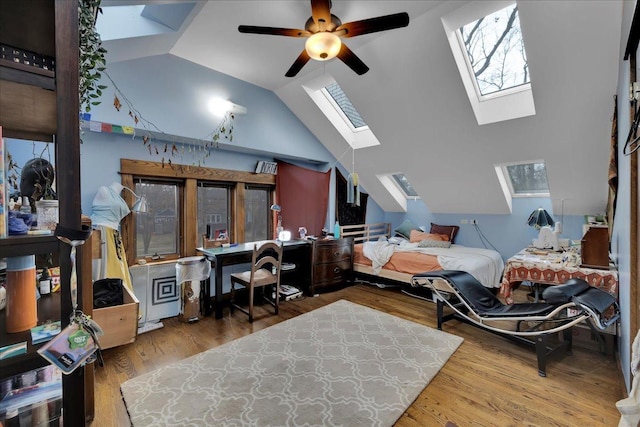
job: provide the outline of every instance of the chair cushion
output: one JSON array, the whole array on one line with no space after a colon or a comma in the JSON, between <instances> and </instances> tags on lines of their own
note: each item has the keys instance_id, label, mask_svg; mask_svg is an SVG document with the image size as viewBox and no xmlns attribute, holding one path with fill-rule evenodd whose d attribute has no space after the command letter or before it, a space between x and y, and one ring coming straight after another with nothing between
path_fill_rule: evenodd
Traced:
<instances>
[{"instance_id":1,"label":"chair cushion","mask_svg":"<svg viewBox=\"0 0 640 427\"><path fill-rule=\"evenodd\" d=\"M272 274L270 270L264 269L260 269L255 272L254 279L254 287L264 286L276 283L276 276ZM249 286L251 275L251 271L243 271L245 272L233 273L230 275L231 279L236 283L240 283L244 286Z\"/></svg>"},{"instance_id":2,"label":"chair cushion","mask_svg":"<svg viewBox=\"0 0 640 427\"><path fill-rule=\"evenodd\" d=\"M588 283L581 279L574 278L569 280L563 285L552 286L545 289L542 294L542 299L551 304L563 304L570 301L572 297L581 293L590 288Z\"/></svg>"}]
</instances>

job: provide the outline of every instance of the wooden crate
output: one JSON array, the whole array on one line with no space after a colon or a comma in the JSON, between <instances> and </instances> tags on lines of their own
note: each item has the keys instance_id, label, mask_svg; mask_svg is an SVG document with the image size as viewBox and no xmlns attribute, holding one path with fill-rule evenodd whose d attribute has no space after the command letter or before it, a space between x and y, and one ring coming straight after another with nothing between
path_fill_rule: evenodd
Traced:
<instances>
[{"instance_id":1,"label":"wooden crate","mask_svg":"<svg viewBox=\"0 0 640 427\"><path fill-rule=\"evenodd\" d=\"M93 318L101 327L104 331L104 335L98 337L102 349L105 349L134 342L137 336L139 307L139 301L131 291L125 286L123 286L124 293L123 297L124 303L121 305L95 309L93 311Z\"/></svg>"}]
</instances>

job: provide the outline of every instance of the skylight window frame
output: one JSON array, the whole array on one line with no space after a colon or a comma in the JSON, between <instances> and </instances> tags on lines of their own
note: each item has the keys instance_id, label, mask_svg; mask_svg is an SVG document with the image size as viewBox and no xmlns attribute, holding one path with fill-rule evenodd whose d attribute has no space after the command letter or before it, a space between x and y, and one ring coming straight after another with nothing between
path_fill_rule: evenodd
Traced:
<instances>
[{"instance_id":1,"label":"skylight window frame","mask_svg":"<svg viewBox=\"0 0 640 427\"><path fill-rule=\"evenodd\" d=\"M544 160L539 159L528 161L512 162L496 165L496 170L499 175L503 175L499 179L502 185L505 186L512 198L530 198L551 197L551 191L548 185L549 181L547 171L547 166ZM537 163L543 164L545 169L545 175L547 175L547 191L543 192L522 192L518 193L516 192L508 170L510 166L526 165L533 164L539 164Z\"/></svg>"},{"instance_id":2,"label":"skylight window frame","mask_svg":"<svg viewBox=\"0 0 640 427\"><path fill-rule=\"evenodd\" d=\"M415 192L415 190L404 173L398 172L399 173L394 173L390 174L390 176L393 182L402 193L408 201L409 200L416 200L420 198L417 194L413 195L408 194L405 187L399 182L401 180L396 176L401 176L405 178L407 182Z\"/></svg>"},{"instance_id":3,"label":"skylight window frame","mask_svg":"<svg viewBox=\"0 0 640 427\"><path fill-rule=\"evenodd\" d=\"M351 132L356 133L367 131L369 130L369 126L365 124L364 126L358 127L356 128L351 121L344 111L334 98L328 91L324 85L320 91L325 97L330 104L335 110L344 122ZM364 123L366 123L362 117L358 111L358 114ZM334 81L335 84L342 90L338 83ZM347 98L352 105L353 104L347 95Z\"/></svg>"},{"instance_id":4,"label":"skylight window frame","mask_svg":"<svg viewBox=\"0 0 640 427\"><path fill-rule=\"evenodd\" d=\"M475 22L483 17L481 16L475 20L463 25L458 28L455 32L459 47L463 55L466 67L477 96L480 101L488 100L524 91L531 90L531 79L527 82L516 85L505 89L501 89L488 94L482 94L472 65L461 33L460 28ZM517 2L514 1L509 4L483 16L486 17L494 13L501 11L514 4L517 6Z\"/></svg>"},{"instance_id":5,"label":"skylight window frame","mask_svg":"<svg viewBox=\"0 0 640 427\"><path fill-rule=\"evenodd\" d=\"M329 74L325 72L305 79L302 88L325 116L329 122L342 137L347 144L354 150L364 148L382 145L375 135L368 126L356 129L344 115L341 109L335 107L335 100L322 89L327 86L338 81Z\"/></svg>"},{"instance_id":6,"label":"skylight window frame","mask_svg":"<svg viewBox=\"0 0 640 427\"><path fill-rule=\"evenodd\" d=\"M487 0L483 1L469 2L442 17L441 21L465 89L477 121L479 125L488 124L535 115L536 113L532 88L533 76L529 83L512 88L513 90L495 92L490 94L480 96L475 75L469 71L470 66L465 48L458 35L459 28L502 9L517 2L511 0ZM521 25L524 41L526 45L526 35Z\"/></svg>"}]
</instances>

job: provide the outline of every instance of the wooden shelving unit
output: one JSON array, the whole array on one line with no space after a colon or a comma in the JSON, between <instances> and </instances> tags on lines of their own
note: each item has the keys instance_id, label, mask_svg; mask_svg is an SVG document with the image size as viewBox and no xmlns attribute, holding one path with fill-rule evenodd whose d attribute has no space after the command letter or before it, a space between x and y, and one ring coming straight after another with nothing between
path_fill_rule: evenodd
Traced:
<instances>
[{"instance_id":1,"label":"wooden shelving unit","mask_svg":"<svg viewBox=\"0 0 640 427\"><path fill-rule=\"evenodd\" d=\"M0 43L55 58L55 72L45 70L31 69L27 66L0 61L0 125L3 129L3 137L44 141L56 141L56 187L59 198L59 224L69 229L81 229L79 107L78 86L78 48L79 44L78 23L78 0L21 0L0 2ZM21 236L0 239L0 258L33 254L57 253L60 259L61 293L41 298L38 305L39 321L60 318L63 327L67 325L72 311L70 283L71 265L69 261L70 247L53 236ZM93 417L93 383L85 378L85 367L63 377L64 426L82 426ZM29 342L27 354L0 362L0 378L43 365L44 360L35 352L38 346L32 346L29 331L8 335L4 326L4 312L1 312L0 346L23 341ZM78 294L79 308L83 308L83 286L90 282L90 272L85 263L79 262L77 272L79 284ZM77 256L79 261L85 257L81 246Z\"/></svg>"}]
</instances>

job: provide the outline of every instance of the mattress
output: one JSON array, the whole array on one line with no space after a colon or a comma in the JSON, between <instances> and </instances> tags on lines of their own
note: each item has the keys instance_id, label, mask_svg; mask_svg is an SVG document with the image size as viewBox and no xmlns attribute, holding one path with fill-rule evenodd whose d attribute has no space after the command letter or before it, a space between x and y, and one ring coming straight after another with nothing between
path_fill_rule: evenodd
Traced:
<instances>
[{"instance_id":1,"label":"mattress","mask_svg":"<svg viewBox=\"0 0 640 427\"><path fill-rule=\"evenodd\" d=\"M459 245L453 245L449 248L420 248L415 244L394 245L391 255L381 268L374 267L374 261L378 264L382 264L381 260L373 260L364 255L365 252L370 253L364 249L364 245L384 245L379 242L367 242L354 245L354 271L410 283L412 275L428 271L447 270L462 270L470 273L486 287L491 288L500 288L501 278L504 268L504 262L498 252L483 248L472 248ZM391 251L390 247L385 245L384 248Z\"/></svg>"}]
</instances>

